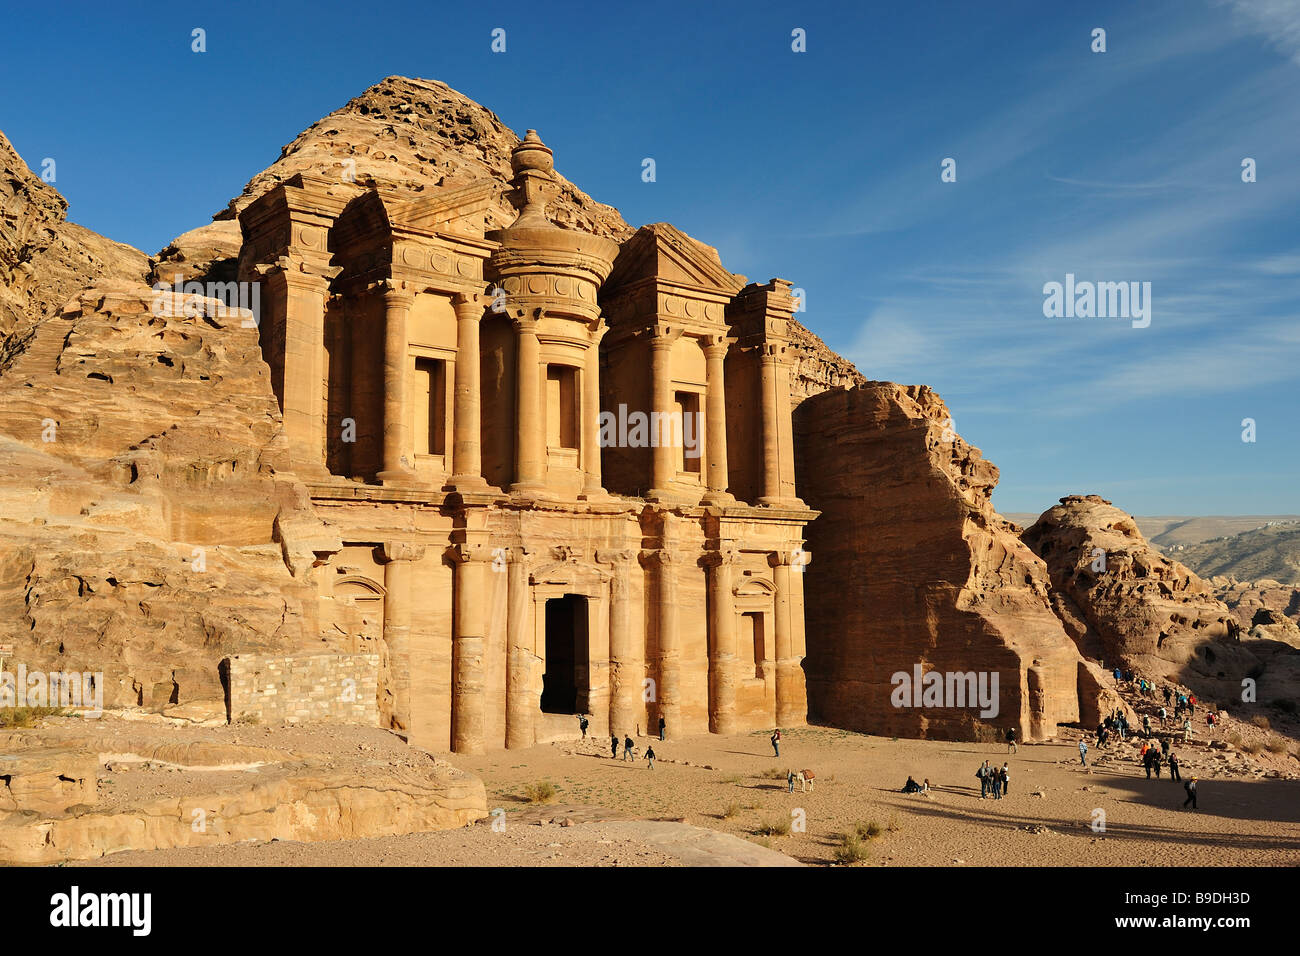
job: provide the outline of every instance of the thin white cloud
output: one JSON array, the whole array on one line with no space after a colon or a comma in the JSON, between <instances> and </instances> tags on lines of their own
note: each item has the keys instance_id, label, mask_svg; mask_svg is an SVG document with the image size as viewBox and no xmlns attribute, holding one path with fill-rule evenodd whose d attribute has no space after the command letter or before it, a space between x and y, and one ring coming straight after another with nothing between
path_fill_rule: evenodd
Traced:
<instances>
[{"instance_id":1,"label":"thin white cloud","mask_svg":"<svg viewBox=\"0 0 1300 956\"><path fill-rule=\"evenodd\" d=\"M1220 5L1227 4L1233 10L1236 22L1247 31L1264 35L1272 45L1300 66L1300 4L1294 0L1219 0Z\"/></svg>"}]
</instances>

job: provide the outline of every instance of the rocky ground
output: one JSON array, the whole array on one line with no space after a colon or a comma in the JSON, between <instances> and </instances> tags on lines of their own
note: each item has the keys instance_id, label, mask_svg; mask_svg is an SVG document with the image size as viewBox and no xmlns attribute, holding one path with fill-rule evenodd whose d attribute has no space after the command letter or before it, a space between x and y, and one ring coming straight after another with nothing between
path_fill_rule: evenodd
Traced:
<instances>
[{"instance_id":1,"label":"rocky ground","mask_svg":"<svg viewBox=\"0 0 1300 956\"><path fill-rule=\"evenodd\" d=\"M281 842L124 853L107 857L97 865L486 865L490 866L772 864L776 858L756 852L769 847L787 862L832 866L841 833L871 823L881 832L865 841L867 866L1208 865L1291 866L1300 864L1300 763L1295 756L1222 749L1224 737L1246 732L1235 723L1207 740L1175 745L1186 778L1200 776L1200 810L1183 811L1183 787L1167 779L1146 780L1132 742L1089 755L1090 767L1079 766L1076 731L1055 743L1024 746L1010 756L1004 746L882 738L819 727L785 733L782 758L774 758L765 733L654 742L658 765L610 759L607 741L574 741L454 760L457 766L484 778L490 808L504 811L469 827L433 833L312 844ZM981 800L975 769L985 759L1010 762L1011 786L1006 800ZM789 794L784 780L787 767L815 769L815 790ZM918 796L898 792L908 774L931 781L931 794ZM557 789L551 803L530 803L527 789L546 781ZM778 831L793 822L787 834L760 835L766 824ZM1104 811L1105 832L1092 829Z\"/></svg>"}]
</instances>

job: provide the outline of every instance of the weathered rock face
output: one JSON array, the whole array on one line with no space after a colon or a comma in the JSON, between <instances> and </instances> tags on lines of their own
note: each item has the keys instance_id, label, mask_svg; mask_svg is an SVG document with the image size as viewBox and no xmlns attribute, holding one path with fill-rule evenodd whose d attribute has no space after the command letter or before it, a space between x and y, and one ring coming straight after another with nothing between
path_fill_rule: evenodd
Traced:
<instances>
[{"instance_id":1,"label":"weathered rock face","mask_svg":"<svg viewBox=\"0 0 1300 956\"><path fill-rule=\"evenodd\" d=\"M147 257L131 247L110 241L66 220L67 203L59 193L32 172L14 150L5 136L0 132L0 375L39 320L57 311L69 297L101 277L142 279L148 270Z\"/></svg>"},{"instance_id":2,"label":"weathered rock face","mask_svg":"<svg viewBox=\"0 0 1300 956\"><path fill-rule=\"evenodd\" d=\"M1216 597L1226 605L1237 622L1244 628L1250 627L1259 611L1263 610L1273 612L1287 617L1296 623L1300 623L1300 586L1291 585L1272 580L1262 580L1251 582L1240 581L1224 576L1215 576L1208 581Z\"/></svg>"},{"instance_id":3,"label":"weathered rock face","mask_svg":"<svg viewBox=\"0 0 1300 956\"><path fill-rule=\"evenodd\" d=\"M1239 697L1242 678L1258 674L1262 661L1230 633L1228 610L1206 583L1178 562L1168 560L1148 545L1131 516L1095 495L1065 497L1022 534L1023 540L1046 562L1051 575L1054 602L1068 632L1085 654L1102 658L1109 667L1119 665L1152 679L1165 678L1188 686L1205 696Z\"/></svg>"},{"instance_id":4,"label":"weathered rock face","mask_svg":"<svg viewBox=\"0 0 1300 956\"><path fill-rule=\"evenodd\" d=\"M309 173L338 182L345 191L367 186L391 187L417 194L433 186L461 184L492 177L502 184L501 193L489 209L484 223L489 230L508 226L517 216L503 195L511 176L510 153L521 140L495 114L439 81L388 77L310 127L284 148L278 161L256 176L218 217L230 220L262 193L296 173ZM621 241L633 233L614 208L597 202L558 174L561 193L548 207L551 218L557 225Z\"/></svg>"},{"instance_id":5,"label":"weathered rock face","mask_svg":"<svg viewBox=\"0 0 1300 956\"><path fill-rule=\"evenodd\" d=\"M822 514L809 529L808 546L814 557L805 574L808 651L806 662L811 717L836 725L880 734L976 739L1011 725L1034 739L1052 736L1056 724L1080 719L1080 683L1092 694L1084 713L1095 712L1101 680L1080 681L1082 659L1049 606L1047 569L991 506L990 495L999 475L995 467L951 430L951 418L939 397L928 388L871 381L854 389L828 391L805 400L795 413L797 476L801 496ZM919 663L924 671L997 673L1000 696L997 716L981 717L979 708L894 706L892 676L911 673Z\"/></svg>"},{"instance_id":6,"label":"weathered rock face","mask_svg":"<svg viewBox=\"0 0 1300 956\"><path fill-rule=\"evenodd\" d=\"M246 312L222 315L215 300L194 300L197 315L186 316L179 298L166 294L156 316L152 290L136 283L84 292L61 316L45 320L0 379L0 642L16 644L14 659L32 669L103 672L104 707L171 704L222 697L216 663L232 653L299 647L316 633L301 534L275 531L314 526L304 489L279 471L284 452L279 416L253 327L244 327Z\"/></svg>"}]
</instances>

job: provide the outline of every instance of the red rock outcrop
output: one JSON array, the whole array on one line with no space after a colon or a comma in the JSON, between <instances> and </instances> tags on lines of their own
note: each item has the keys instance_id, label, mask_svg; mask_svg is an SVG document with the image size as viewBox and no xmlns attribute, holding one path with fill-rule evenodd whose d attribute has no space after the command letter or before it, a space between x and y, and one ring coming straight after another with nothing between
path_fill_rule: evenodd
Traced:
<instances>
[{"instance_id":1,"label":"red rock outcrop","mask_svg":"<svg viewBox=\"0 0 1300 956\"><path fill-rule=\"evenodd\" d=\"M1086 690L1082 714L1089 718L1107 703L1098 699L1107 682L1103 674L1081 674L1086 665L1049 605L1047 568L993 509L990 498L999 470L951 429L951 419L941 399L929 387L870 382L856 388L829 390L806 399L795 413L797 476L801 497L823 514L808 529L808 548L814 557L804 573L808 652L806 662L811 718L838 726L884 734L982 740L1011 725L1029 738L1050 738L1056 725L1081 719L1080 687ZM982 718L978 708L894 706L892 675L911 672L918 663L924 671L998 673L1000 698L997 716Z\"/></svg>"},{"instance_id":2,"label":"red rock outcrop","mask_svg":"<svg viewBox=\"0 0 1300 956\"><path fill-rule=\"evenodd\" d=\"M1263 662L1238 639L1227 607L1216 598L1211 587L1180 563L1166 558L1149 546L1132 517L1096 495L1072 495L1042 515L1021 537L1046 562L1051 575L1054 602L1067 630L1086 655L1101 657L1109 668L1118 665L1152 679L1163 678L1191 687L1204 696L1240 697L1242 678L1258 675Z\"/></svg>"}]
</instances>

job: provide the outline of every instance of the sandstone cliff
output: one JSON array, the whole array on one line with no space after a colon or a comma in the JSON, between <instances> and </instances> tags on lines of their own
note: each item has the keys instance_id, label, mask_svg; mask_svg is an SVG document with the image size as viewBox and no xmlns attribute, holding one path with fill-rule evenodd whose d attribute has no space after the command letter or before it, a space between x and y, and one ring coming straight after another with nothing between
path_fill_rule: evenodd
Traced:
<instances>
[{"instance_id":1,"label":"sandstone cliff","mask_svg":"<svg viewBox=\"0 0 1300 956\"><path fill-rule=\"evenodd\" d=\"M1273 686L1288 667L1289 650L1283 642L1242 640L1229 625L1231 614L1207 583L1178 562L1165 558L1148 545L1132 517L1096 495L1067 496L1022 534L1023 540L1046 561L1052 580L1054 605L1069 633L1086 655L1102 657L1108 666L1121 666L1147 677L1167 679L1195 689L1201 696L1240 699L1243 678L1260 678L1262 700L1288 692L1285 686ZM1268 660L1273 660L1273 678L1266 678Z\"/></svg>"},{"instance_id":2,"label":"sandstone cliff","mask_svg":"<svg viewBox=\"0 0 1300 956\"><path fill-rule=\"evenodd\" d=\"M811 716L837 726L903 736L979 739L995 728L1015 726L1032 738L1051 737L1058 723L1095 719L1106 687L1105 676L1089 671L1050 606L1047 568L993 509L990 498L999 470L951 430L951 420L941 399L927 387L870 382L851 390L835 389L805 399L795 414L797 476L801 497L823 514L808 530L808 547L814 558L804 574L808 653L806 663ZM911 673L918 663L925 671L998 673L1000 697L997 717L981 718L977 708L894 706L891 679L895 673Z\"/></svg>"},{"instance_id":3,"label":"sandstone cliff","mask_svg":"<svg viewBox=\"0 0 1300 956\"><path fill-rule=\"evenodd\" d=\"M142 279L149 269L145 254L66 221L67 203L61 195L29 169L0 131L0 374L41 320L57 311L68 298L101 277Z\"/></svg>"},{"instance_id":4,"label":"sandstone cliff","mask_svg":"<svg viewBox=\"0 0 1300 956\"><path fill-rule=\"evenodd\" d=\"M311 522L305 492L280 472L284 456L279 416L253 327L243 327L245 313L222 315L216 300L197 300L188 316L177 297L165 296L166 315L155 315L152 289L119 281L80 294L57 316L43 321L0 379L0 643L16 644L15 658L31 669L104 672L104 706L181 704L222 698L216 663L234 651L293 647L316 635L304 560L297 556L298 578L290 574L295 538L275 530Z\"/></svg>"}]
</instances>

